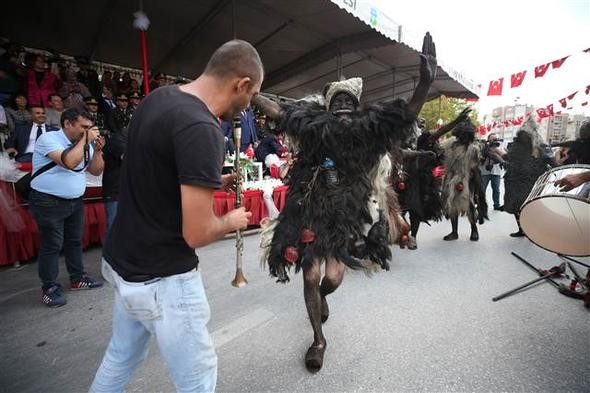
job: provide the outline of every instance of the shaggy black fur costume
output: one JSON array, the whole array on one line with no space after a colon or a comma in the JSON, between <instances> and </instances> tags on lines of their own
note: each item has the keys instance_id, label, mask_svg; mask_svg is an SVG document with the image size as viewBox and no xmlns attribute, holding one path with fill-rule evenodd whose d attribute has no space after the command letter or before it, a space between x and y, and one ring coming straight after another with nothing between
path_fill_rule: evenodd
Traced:
<instances>
[{"instance_id":1,"label":"shaggy black fur costume","mask_svg":"<svg viewBox=\"0 0 590 393\"><path fill-rule=\"evenodd\" d=\"M368 205L373 187L369 175L370 171L378 165L381 156L410 137L415 116L401 99L389 103L374 105L351 114L349 119L339 118L316 103L305 102L283 105L281 127L298 148L299 152L289 180L289 191L285 207L279 217L272 241L268 259L270 274L283 283L289 280L287 272L292 265L286 261L284 254L287 247L296 247L299 257L294 264L298 272L304 264L312 263L313 258L323 259L334 257L353 269L367 268L367 261L374 262L384 269L388 270L391 253L387 243L388 235L387 221L381 211L379 220L374 226ZM304 245L300 240L302 229L311 229L315 234L315 240ZM324 168L323 164L327 158L335 163L337 182L332 181L334 172ZM366 225L372 226L366 235Z\"/></svg>"},{"instance_id":2,"label":"shaggy black fur costume","mask_svg":"<svg viewBox=\"0 0 590 393\"><path fill-rule=\"evenodd\" d=\"M525 131L519 131L514 141L509 147L507 154L506 171L504 178L505 184L504 207L504 211L513 214L519 214L521 206L525 201L539 176L541 175L551 167L553 160L547 153L542 146L533 147L530 140ZM537 153L533 155L533 149L538 149Z\"/></svg>"},{"instance_id":3,"label":"shaggy black fur costume","mask_svg":"<svg viewBox=\"0 0 590 393\"><path fill-rule=\"evenodd\" d=\"M417 149L423 151L431 151L436 154L436 158L420 155L412 158L404 159L403 168L406 176L404 180L405 190L398 190L398 196L401 204L404 211L408 211L422 222L427 222L431 220L438 221L442 219L442 203L440 195L441 180L434 177L432 172L435 167L441 165L443 154L442 150L434 139L430 133L423 133L418 138L417 145Z\"/></svg>"}]
</instances>

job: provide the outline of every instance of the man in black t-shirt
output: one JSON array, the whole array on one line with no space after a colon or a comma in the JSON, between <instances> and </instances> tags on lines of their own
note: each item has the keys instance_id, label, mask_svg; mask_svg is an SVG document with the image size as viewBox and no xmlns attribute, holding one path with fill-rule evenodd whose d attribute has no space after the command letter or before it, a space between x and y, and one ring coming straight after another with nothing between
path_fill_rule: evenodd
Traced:
<instances>
[{"instance_id":1,"label":"man in black t-shirt","mask_svg":"<svg viewBox=\"0 0 590 393\"><path fill-rule=\"evenodd\" d=\"M112 338L90 391L124 391L134 368L146 357L150 335L154 334L178 391L192 391L209 392L215 389L217 366L216 355L206 327L210 312L203 286L194 249L214 242L229 232L245 227L251 214L242 208L231 211L223 217L216 217L212 209L214 190L228 187L235 179L234 175L221 175L224 156L224 140L216 117L230 120L248 105L252 97L258 93L263 79L263 68L259 55L251 45L245 41L233 40L220 47L212 56L203 74L187 85L163 87L150 94L136 111L129 127L127 148L121 172L118 212L103 251L103 274L115 289Z\"/></svg>"}]
</instances>

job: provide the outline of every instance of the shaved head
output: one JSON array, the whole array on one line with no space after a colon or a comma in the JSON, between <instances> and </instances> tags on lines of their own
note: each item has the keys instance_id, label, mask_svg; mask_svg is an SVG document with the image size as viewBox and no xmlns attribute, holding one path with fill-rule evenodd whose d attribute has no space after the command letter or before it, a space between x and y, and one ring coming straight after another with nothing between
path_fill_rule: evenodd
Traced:
<instances>
[{"instance_id":1,"label":"shaved head","mask_svg":"<svg viewBox=\"0 0 590 393\"><path fill-rule=\"evenodd\" d=\"M213 53L205 69L204 74L223 79L228 79L236 77L249 77L254 84L262 80L264 72L263 66L259 55L255 48L248 42L241 40L231 40L220 47Z\"/></svg>"}]
</instances>

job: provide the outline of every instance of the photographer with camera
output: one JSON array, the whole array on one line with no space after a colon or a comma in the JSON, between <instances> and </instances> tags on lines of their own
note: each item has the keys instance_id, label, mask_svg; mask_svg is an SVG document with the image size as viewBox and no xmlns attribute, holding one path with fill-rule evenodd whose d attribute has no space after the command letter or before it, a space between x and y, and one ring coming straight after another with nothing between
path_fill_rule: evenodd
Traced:
<instances>
[{"instance_id":1,"label":"photographer with camera","mask_svg":"<svg viewBox=\"0 0 590 393\"><path fill-rule=\"evenodd\" d=\"M104 165L102 154L103 139L99 136L99 130L93 124L87 112L76 108L70 108L63 112L61 119L62 130L42 134L35 144L33 156L33 173L39 172L31 181L31 190L29 198L29 205L38 226L41 240L41 245L38 256L38 267L43 291L42 300L48 307L59 307L66 304L66 299L62 293L61 286L58 282L59 258L62 247L70 279L70 290L87 290L101 287L102 283L88 276L84 271L82 252L82 241L84 226L84 209L82 197L86 187L85 170L96 176L102 173Z\"/></svg>"},{"instance_id":2,"label":"photographer with camera","mask_svg":"<svg viewBox=\"0 0 590 393\"><path fill-rule=\"evenodd\" d=\"M500 182L503 171L504 159L502 158L506 153L501 147L500 143L502 140L494 133L488 134L488 137L485 146L482 150L482 159L480 167L482 182L483 193L485 194L489 183L491 182L493 202L493 206L494 210L502 210L500 204Z\"/></svg>"}]
</instances>

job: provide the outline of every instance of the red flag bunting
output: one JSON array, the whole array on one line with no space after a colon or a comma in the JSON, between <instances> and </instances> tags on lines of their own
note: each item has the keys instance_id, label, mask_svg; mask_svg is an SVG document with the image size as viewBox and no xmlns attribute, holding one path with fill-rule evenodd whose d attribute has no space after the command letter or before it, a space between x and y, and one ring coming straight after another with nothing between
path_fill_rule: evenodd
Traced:
<instances>
[{"instance_id":1,"label":"red flag bunting","mask_svg":"<svg viewBox=\"0 0 590 393\"><path fill-rule=\"evenodd\" d=\"M555 114L561 115L562 113L562 111L559 111L555 112Z\"/></svg>"},{"instance_id":2,"label":"red flag bunting","mask_svg":"<svg viewBox=\"0 0 590 393\"><path fill-rule=\"evenodd\" d=\"M482 125L478 128L479 134L483 136L484 135L486 134L486 127Z\"/></svg>"},{"instance_id":3,"label":"red flag bunting","mask_svg":"<svg viewBox=\"0 0 590 393\"><path fill-rule=\"evenodd\" d=\"M511 88L518 87L521 85L526 75L527 70L526 72L526 70L511 75Z\"/></svg>"},{"instance_id":4,"label":"red flag bunting","mask_svg":"<svg viewBox=\"0 0 590 393\"><path fill-rule=\"evenodd\" d=\"M572 100L577 93L577 91L573 93L567 97L568 100Z\"/></svg>"},{"instance_id":5,"label":"red flag bunting","mask_svg":"<svg viewBox=\"0 0 590 393\"><path fill-rule=\"evenodd\" d=\"M543 77L551 64L552 63L549 63L541 65L535 67L535 78Z\"/></svg>"},{"instance_id":6,"label":"red flag bunting","mask_svg":"<svg viewBox=\"0 0 590 393\"><path fill-rule=\"evenodd\" d=\"M503 79L505 78L499 78L498 80L494 80L490 82L487 96L498 95L502 95L503 83Z\"/></svg>"},{"instance_id":7,"label":"red flag bunting","mask_svg":"<svg viewBox=\"0 0 590 393\"><path fill-rule=\"evenodd\" d=\"M552 62L551 63L553 69L556 69L560 67L566 60L569 56L566 56L566 57L556 60Z\"/></svg>"},{"instance_id":8,"label":"red flag bunting","mask_svg":"<svg viewBox=\"0 0 590 393\"><path fill-rule=\"evenodd\" d=\"M468 102L478 102L478 98L466 98L465 101Z\"/></svg>"},{"instance_id":9,"label":"red flag bunting","mask_svg":"<svg viewBox=\"0 0 590 393\"><path fill-rule=\"evenodd\" d=\"M549 117L549 115L546 108L538 108L536 111L537 114L540 119L542 119L548 117Z\"/></svg>"},{"instance_id":10,"label":"red flag bunting","mask_svg":"<svg viewBox=\"0 0 590 393\"><path fill-rule=\"evenodd\" d=\"M567 106L567 98L563 98L559 100L560 103L563 108L566 108Z\"/></svg>"},{"instance_id":11,"label":"red flag bunting","mask_svg":"<svg viewBox=\"0 0 590 393\"><path fill-rule=\"evenodd\" d=\"M586 48L588 49L583 50L583 52L590 53L590 48Z\"/></svg>"},{"instance_id":12,"label":"red flag bunting","mask_svg":"<svg viewBox=\"0 0 590 393\"><path fill-rule=\"evenodd\" d=\"M588 101L581 103L581 106L585 106L588 105Z\"/></svg>"},{"instance_id":13,"label":"red flag bunting","mask_svg":"<svg viewBox=\"0 0 590 393\"><path fill-rule=\"evenodd\" d=\"M585 94L588 95L590 92L590 85L588 85L585 90Z\"/></svg>"},{"instance_id":14,"label":"red flag bunting","mask_svg":"<svg viewBox=\"0 0 590 393\"><path fill-rule=\"evenodd\" d=\"M547 106L547 113L550 115L548 116L553 116L554 114L553 108L553 104L551 104Z\"/></svg>"}]
</instances>

